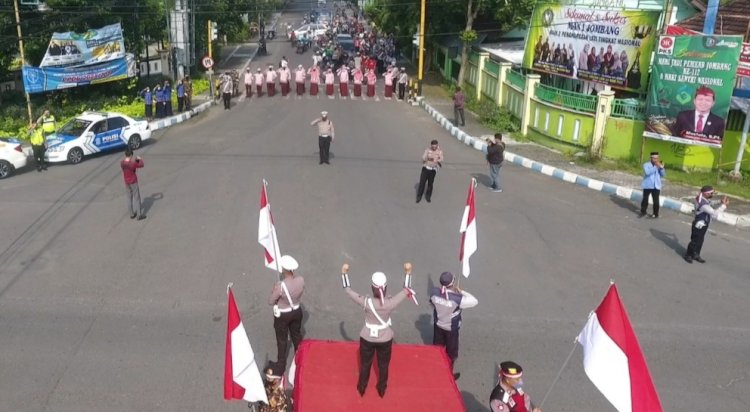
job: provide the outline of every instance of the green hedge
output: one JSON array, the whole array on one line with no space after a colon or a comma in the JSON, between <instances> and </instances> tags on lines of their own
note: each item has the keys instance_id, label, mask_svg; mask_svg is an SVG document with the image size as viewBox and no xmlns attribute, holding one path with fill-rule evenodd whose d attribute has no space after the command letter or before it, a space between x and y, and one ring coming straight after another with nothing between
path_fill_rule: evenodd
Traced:
<instances>
[{"instance_id":1,"label":"green hedge","mask_svg":"<svg viewBox=\"0 0 750 412\"><path fill-rule=\"evenodd\" d=\"M44 108L49 108L56 118L57 122L60 126L72 118L87 110L118 112L136 118L142 118L144 114L144 108L143 99L137 94L147 85L152 86L158 83L163 83L164 78L157 76L153 76L145 80L141 79L104 85L86 87L56 91L41 95L32 95L32 102L34 120L43 113ZM16 136L23 139L27 138L28 120L28 114L24 95L20 93L3 94L2 106L0 104L0 137ZM193 79L193 97L205 92L208 88L208 81L204 79ZM173 94L173 107L177 107L177 97Z\"/></svg>"}]
</instances>

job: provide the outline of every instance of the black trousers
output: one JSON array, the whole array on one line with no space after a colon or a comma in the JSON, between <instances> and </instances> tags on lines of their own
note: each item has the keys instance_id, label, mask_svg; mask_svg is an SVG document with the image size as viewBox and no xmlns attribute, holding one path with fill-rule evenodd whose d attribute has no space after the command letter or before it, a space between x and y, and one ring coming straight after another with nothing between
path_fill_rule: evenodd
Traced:
<instances>
[{"instance_id":1,"label":"black trousers","mask_svg":"<svg viewBox=\"0 0 750 412\"><path fill-rule=\"evenodd\" d=\"M360 345L359 349L360 363L358 385L358 389L363 390L367 387L369 381L370 373L374 355L377 351L378 379L376 388L380 391L385 391L387 384L393 339L386 342L371 342L360 337Z\"/></svg>"},{"instance_id":2,"label":"black trousers","mask_svg":"<svg viewBox=\"0 0 750 412\"><path fill-rule=\"evenodd\" d=\"M332 137L330 136L319 136L319 145L320 163L329 163L330 145L331 145Z\"/></svg>"},{"instance_id":3,"label":"black trousers","mask_svg":"<svg viewBox=\"0 0 750 412\"><path fill-rule=\"evenodd\" d=\"M172 106L171 96L170 96L169 95L168 100L165 101L165 116L168 117L173 115L173 111Z\"/></svg>"},{"instance_id":4,"label":"black trousers","mask_svg":"<svg viewBox=\"0 0 750 412\"><path fill-rule=\"evenodd\" d=\"M284 313L281 313L280 317L274 319L274 327L277 343L277 364L285 370L288 354L288 342L290 337L296 351L302 339L301 327L302 323L303 315L301 308Z\"/></svg>"},{"instance_id":5,"label":"black trousers","mask_svg":"<svg viewBox=\"0 0 750 412\"><path fill-rule=\"evenodd\" d=\"M398 83L398 99L403 100L405 95L406 88L406 84L404 83Z\"/></svg>"},{"instance_id":6,"label":"black trousers","mask_svg":"<svg viewBox=\"0 0 750 412\"><path fill-rule=\"evenodd\" d=\"M185 106L184 105L184 95L183 97L179 97L177 98L178 102L178 112L182 112L183 111Z\"/></svg>"},{"instance_id":7,"label":"black trousers","mask_svg":"<svg viewBox=\"0 0 750 412\"><path fill-rule=\"evenodd\" d=\"M32 145L32 149L34 158L35 159L36 167L39 170L46 166L45 156L46 148L44 144L40 145Z\"/></svg>"},{"instance_id":8,"label":"black trousers","mask_svg":"<svg viewBox=\"0 0 750 412\"><path fill-rule=\"evenodd\" d=\"M695 228L695 222L693 222L691 233L691 239L687 249L686 256L695 257L700 256L706 233L709 225L707 225L700 229Z\"/></svg>"},{"instance_id":9,"label":"black trousers","mask_svg":"<svg viewBox=\"0 0 750 412\"><path fill-rule=\"evenodd\" d=\"M231 100L232 94L230 93L222 93L222 96L224 105L224 109L229 110L231 107Z\"/></svg>"},{"instance_id":10,"label":"black trousers","mask_svg":"<svg viewBox=\"0 0 750 412\"><path fill-rule=\"evenodd\" d=\"M459 126L457 125L464 126L465 126L464 109L465 108L454 107L454 125ZM459 124L459 120L460 118L460 122Z\"/></svg>"},{"instance_id":11,"label":"black trousers","mask_svg":"<svg viewBox=\"0 0 750 412\"><path fill-rule=\"evenodd\" d=\"M648 200L650 195L652 197L653 207L653 215L658 217L659 213L659 203L660 189L643 189L643 198L641 204L641 214L646 214L648 206Z\"/></svg>"},{"instance_id":12,"label":"black trousers","mask_svg":"<svg viewBox=\"0 0 750 412\"><path fill-rule=\"evenodd\" d=\"M417 196L417 200L421 200L423 193L427 201L431 201L434 180L436 175L436 170L431 170L424 167L421 170ZM426 188L426 194L425 191L425 186Z\"/></svg>"},{"instance_id":13,"label":"black trousers","mask_svg":"<svg viewBox=\"0 0 750 412\"><path fill-rule=\"evenodd\" d=\"M451 361L451 366L453 366L458 356L459 342L459 330L455 330L447 331L435 325L434 326L433 345L436 345L445 347L447 355Z\"/></svg>"}]
</instances>

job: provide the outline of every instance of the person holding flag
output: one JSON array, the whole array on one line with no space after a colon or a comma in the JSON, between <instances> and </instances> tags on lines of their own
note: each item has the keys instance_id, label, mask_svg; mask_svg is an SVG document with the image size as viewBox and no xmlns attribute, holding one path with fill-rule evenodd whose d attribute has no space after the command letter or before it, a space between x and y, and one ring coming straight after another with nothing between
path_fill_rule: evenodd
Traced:
<instances>
[{"instance_id":1,"label":"person holding flag","mask_svg":"<svg viewBox=\"0 0 750 412\"><path fill-rule=\"evenodd\" d=\"M276 364L282 371L286 369L286 364L288 353L288 343L290 337L296 351L302 339L301 327L303 316L300 304L301 298L304 291L304 278L300 276L295 276L294 271L298 269L298 262L291 256L285 255L280 258L280 264L283 272L281 280L275 283L268 301L269 305L273 305L274 327L277 343L277 360Z\"/></svg>"},{"instance_id":2,"label":"person holding flag","mask_svg":"<svg viewBox=\"0 0 750 412\"><path fill-rule=\"evenodd\" d=\"M523 391L523 379L522 381L523 370L520 365L512 361L505 361L500 364L500 380L493 390L490 396L490 408L492 412L541 412L541 409L534 406L531 402L529 395Z\"/></svg>"},{"instance_id":3,"label":"person holding flag","mask_svg":"<svg viewBox=\"0 0 750 412\"><path fill-rule=\"evenodd\" d=\"M390 315L394 309L408 297L416 303L415 293L411 288L411 281L412 267L411 263L404 263L405 281L403 290L393 297L387 295L387 282L386 275L382 272L374 272L371 279L372 297L359 294L351 289L349 278L349 264L344 264L341 268L342 286L351 299L365 310L365 324L360 333L359 360L359 375L357 389L360 395L364 396L369 379L373 358L376 352L378 361L378 380L376 388L380 398L384 397L387 387L389 367L394 334L391 328L392 323Z\"/></svg>"},{"instance_id":4,"label":"person holding flag","mask_svg":"<svg viewBox=\"0 0 750 412\"><path fill-rule=\"evenodd\" d=\"M443 346L451 362L452 369L458 356L459 340L459 332L462 322L461 314L463 309L475 307L478 303L478 300L468 292L461 290L455 282L455 276L450 272L443 272L439 279L441 287L436 287L431 291L430 302L433 307L434 328L433 345ZM454 373L454 379L458 379L461 373Z\"/></svg>"}]
</instances>

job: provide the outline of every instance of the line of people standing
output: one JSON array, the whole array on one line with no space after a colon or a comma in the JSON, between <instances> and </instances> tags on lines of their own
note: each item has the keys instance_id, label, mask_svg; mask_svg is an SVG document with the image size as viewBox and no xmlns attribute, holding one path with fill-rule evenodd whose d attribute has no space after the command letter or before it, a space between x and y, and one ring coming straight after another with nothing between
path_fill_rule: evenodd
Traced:
<instances>
[{"instance_id":1,"label":"line of people standing","mask_svg":"<svg viewBox=\"0 0 750 412\"><path fill-rule=\"evenodd\" d=\"M186 110L191 110L192 106L192 82L189 75L178 81L174 89L169 80L165 80L163 84L156 84L153 89L147 86L139 94L144 100L144 111L146 119L150 121L156 118L158 119L173 116L174 112L172 102L173 95L177 96L177 112L180 113Z\"/></svg>"}]
</instances>

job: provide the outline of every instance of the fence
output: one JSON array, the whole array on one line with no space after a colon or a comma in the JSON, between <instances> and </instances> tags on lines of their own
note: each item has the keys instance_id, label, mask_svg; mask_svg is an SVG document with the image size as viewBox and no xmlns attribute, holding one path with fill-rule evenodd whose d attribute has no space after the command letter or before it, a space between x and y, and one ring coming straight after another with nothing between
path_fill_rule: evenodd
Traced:
<instances>
[{"instance_id":1,"label":"fence","mask_svg":"<svg viewBox=\"0 0 750 412\"><path fill-rule=\"evenodd\" d=\"M541 84L537 84L534 94L537 99L557 105L566 108L581 112L590 113L595 113L597 104L597 96L587 95L559 89Z\"/></svg>"},{"instance_id":2,"label":"fence","mask_svg":"<svg viewBox=\"0 0 750 412\"><path fill-rule=\"evenodd\" d=\"M525 77L522 73L512 70L507 70L507 80L509 84L523 91L525 87L525 81L526 83Z\"/></svg>"},{"instance_id":3,"label":"fence","mask_svg":"<svg viewBox=\"0 0 750 412\"><path fill-rule=\"evenodd\" d=\"M611 112L612 117L626 118L634 120L641 120L645 119L645 115L646 105L644 101L636 99L614 99Z\"/></svg>"}]
</instances>

